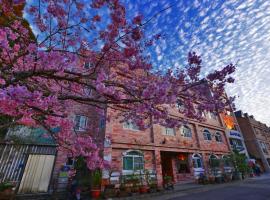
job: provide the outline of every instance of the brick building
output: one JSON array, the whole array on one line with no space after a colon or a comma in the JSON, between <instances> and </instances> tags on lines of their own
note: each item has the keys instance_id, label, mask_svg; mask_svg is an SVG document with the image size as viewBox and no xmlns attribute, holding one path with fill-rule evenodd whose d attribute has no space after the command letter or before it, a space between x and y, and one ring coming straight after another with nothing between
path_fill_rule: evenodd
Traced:
<instances>
[{"instance_id":1,"label":"brick building","mask_svg":"<svg viewBox=\"0 0 270 200\"><path fill-rule=\"evenodd\" d=\"M235 150L242 154L245 154L248 159L249 157L249 156L244 140L244 138L239 125L238 123L235 115L234 112L227 111L226 114L221 114L223 120L226 127L226 133L228 140L229 138L230 148L233 150Z\"/></svg>"},{"instance_id":2,"label":"brick building","mask_svg":"<svg viewBox=\"0 0 270 200\"><path fill-rule=\"evenodd\" d=\"M256 120L255 119L252 115L248 115L247 113L243 113L242 111L236 111L235 113L236 117L244 138L248 152L251 158L254 158L264 171L270 172L270 128L265 125L267 124L264 124Z\"/></svg>"},{"instance_id":3,"label":"brick building","mask_svg":"<svg viewBox=\"0 0 270 200\"><path fill-rule=\"evenodd\" d=\"M5 181L11 181L16 183L16 190L19 194L57 192L66 191L68 183L68 170L73 167L74 163L73 159L69 158L67 154L57 149L57 145L53 139L49 137L44 129L38 128L32 128L19 126L9 130L3 141L0 140L0 166L0 182ZM70 110L69 111L69 118L75 122L74 131L78 134L84 134L91 135L97 144L101 147L103 147L104 136L105 132L105 121L104 114L97 112L96 108L88 105L77 104L73 102ZM19 140L20 144L13 144L14 139ZM31 180L36 183L32 184Z\"/></svg>"},{"instance_id":4,"label":"brick building","mask_svg":"<svg viewBox=\"0 0 270 200\"><path fill-rule=\"evenodd\" d=\"M131 122L120 123L118 119L113 119L106 124L105 136L108 140L104 144L104 158L111 162L111 170L123 174L132 174L135 170L146 169L156 173L159 186L163 181L163 177L167 175L171 176L175 182L190 180L202 173L208 173L209 169L209 158L222 158L230 153L230 145L225 133L226 129L221 116L213 113L206 113L204 116L206 121L200 122L190 119L188 124L178 129L167 128L159 125L154 125L150 128L143 131L139 130L137 126ZM182 118L178 111L172 110L172 114L177 118ZM108 113L112 112L110 109Z\"/></svg>"}]
</instances>

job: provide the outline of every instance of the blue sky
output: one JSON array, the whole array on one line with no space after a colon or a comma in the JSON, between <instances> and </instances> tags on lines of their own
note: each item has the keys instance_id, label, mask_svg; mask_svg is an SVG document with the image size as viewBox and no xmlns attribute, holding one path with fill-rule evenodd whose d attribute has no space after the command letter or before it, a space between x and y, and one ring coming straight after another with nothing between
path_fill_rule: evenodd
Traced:
<instances>
[{"instance_id":1,"label":"blue sky","mask_svg":"<svg viewBox=\"0 0 270 200\"><path fill-rule=\"evenodd\" d=\"M237 70L234 75L236 82L227 86L226 90L229 95L237 97L235 101L237 108L249 113L259 120L270 125L270 28L270 0L119 0L126 4L128 18L134 17L137 14L142 14L146 20L153 16L157 12L171 5L172 7L159 15L145 27L146 36L150 36L157 33L160 33L165 36L154 46L148 51L152 58L152 62L157 69L164 69L182 66L186 63L186 59L188 51L194 51L202 56L204 66L203 71L204 74L215 69L219 69L230 63L237 63ZM28 3L33 3L33 0L28 0ZM104 17L104 13L98 13Z\"/></svg>"},{"instance_id":2,"label":"blue sky","mask_svg":"<svg viewBox=\"0 0 270 200\"><path fill-rule=\"evenodd\" d=\"M228 94L237 96L236 103L237 108L254 115L257 120L270 125L270 38L270 0L228 0L224 1L212 0L164 0L160 1L148 0L138 1L125 0L127 7L127 14L131 16L135 13L139 13L143 14L145 19L149 18L155 13L172 4L175 4L172 8L161 14L146 27L147 36L154 33L161 33L165 35L158 44L152 48L152 56L154 65L160 69L177 66L183 66L188 52L191 51L196 51L202 56L204 64L203 74L231 63L237 63L237 70L234 76L236 80L234 84L229 85L226 89Z\"/></svg>"}]
</instances>

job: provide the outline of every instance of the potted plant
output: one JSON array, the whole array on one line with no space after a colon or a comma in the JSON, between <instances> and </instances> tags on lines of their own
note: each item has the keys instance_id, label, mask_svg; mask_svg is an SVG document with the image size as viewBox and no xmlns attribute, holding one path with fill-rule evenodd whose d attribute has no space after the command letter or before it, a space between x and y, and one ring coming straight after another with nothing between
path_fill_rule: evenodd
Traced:
<instances>
[{"instance_id":1,"label":"potted plant","mask_svg":"<svg viewBox=\"0 0 270 200\"><path fill-rule=\"evenodd\" d=\"M248 165L246 156L243 154L241 154L237 151L233 151L233 153L231 153L230 158L231 159L234 166L234 171L233 178L236 180L243 180L241 179L245 178L245 174L249 172L249 167Z\"/></svg>"},{"instance_id":2,"label":"potted plant","mask_svg":"<svg viewBox=\"0 0 270 200\"><path fill-rule=\"evenodd\" d=\"M92 172L91 175L91 196L94 198L99 198L101 193L101 176L102 178L101 172L100 170L96 170Z\"/></svg>"},{"instance_id":3,"label":"potted plant","mask_svg":"<svg viewBox=\"0 0 270 200\"><path fill-rule=\"evenodd\" d=\"M133 174L132 177L132 187L133 185L132 190L132 194L135 195L140 192L139 191L140 182L139 178L137 174Z\"/></svg>"},{"instance_id":4,"label":"potted plant","mask_svg":"<svg viewBox=\"0 0 270 200\"><path fill-rule=\"evenodd\" d=\"M11 197L14 193L14 189L13 191L14 186L15 185L10 182L2 182L4 183L0 183L0 197L7 198L8 200L10 196Z\"/></svg>"},{"instance_id":5,"label":"potted plant","mask_svg":"<svg viewBox=\"0 0 270 200\"><path fill-rule=\"evenodd\" d=\"M174 189L173 180L172 182L172 177L171 176L167 176L167 175L163 177L163 181L164 181L163 185L166 190Z\"/></svg>"},{"instance_id":6,"label":"potted plant","mask_svg":"<svg viewBox=\"0 0 270 200\"><path fill-rule=\"evenodd\" d=\"M225 182L229 182L232 181L232 173L231 172L228 172L224 173L224 180Z\"/></svg>"},{"instance_id":7,"label":"potted plant","mask_svg":"<svg viewBox=\"0 0 270 200\"><path fill-rule=\"evenodd\" d=\"M206 184L207 182L207 177L202 173L201 172L197 178L197 183L200 184Z\"/></svg>"},{"instance_id":8,"label":"potted plant","mask_svg":"<svg viewBox=\"0 0 270 200\"><path fill-rule=\"evenodd\" d=\"M149 172L150 171L146 170L141 171L140 169L140 190L139 188L141 194L142 193L147 193L149 190L149 182L148 184L149 180Z\"/></svg>"},{"instance_id":9,"label":"potted plant","mask_svg":"<svg viewBox=\"0 0 270 200\"><path fill-rule=\"evenodd\" d=\"M210 184L216 183L215 182L215 177L211 172L208 176L208 180Z\"/></svg>"},{"instance_id":10,"label":"potted plant","mask_svg":"<svg viewBox=\"0 0 270 200\"><path fill-rule=\"evenodd\" d=\"M216 158L212 158L210 159L209 160L209 164L211 171L211 173L209 177L209 181L212 183L217 182L217 183L221 183L222 179L221 172L219 168L220 166L220 160Z\"/></svg>"}]
</instances>

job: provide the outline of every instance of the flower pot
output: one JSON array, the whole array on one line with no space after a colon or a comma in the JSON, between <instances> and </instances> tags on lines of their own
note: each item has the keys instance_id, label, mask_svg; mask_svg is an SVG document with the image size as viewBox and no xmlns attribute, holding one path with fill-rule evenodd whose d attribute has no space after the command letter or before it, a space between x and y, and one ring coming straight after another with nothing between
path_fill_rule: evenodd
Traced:
<instances>
[{"instance_id":1,"label":"flower pot","mask_svg":"<svg viewBox=\"0 0 270 200\"><path fill-rule=\"evenodd\" d=\"M0 196L2 195L5 196L9 196L13 194L13 192L12 188L6 188L8 189L4 189L4 190L0 192L1 195Z\"/></svg>"},{"instance_id":2,"label":"flower pot","mask_svg":"<svg viewBox=\"0 0 270 200\"><path fill-rule=\"evenodd\" d=\"M209 179L209 183L215 183L215 177L213 176L209 176L208 179Z\"/></svg>"},{"instance_id":3,"label":"flower pot","mask_svg":"<svg viewBox=\"0 0 270 200\"><path fill-rule=\"evenodd\" d=\"M145 187L140 187L139 191L140 189L140 193L147 193L148 191L148 187L144 186Z\"/></svg>"},{"instance_id":4,"label":"flower pot","mask_svg":"<svg viewBox=\"0 0 270 200\"><path fill-rule=\"evenodd\" d=\"M101 193L101 189L92 189L91 192L91 196L94 198L99 198Z\"/></svg>"},{"instance_id":5,"label":"flower pot","mask_svg":"<svg viewBox=\"0 0 270 200\"><path fill-rule=\"evenodd\" d=\"M222 177L218 176L219 177L215 177L215 182L220 184L221 182L222 184Z\"/></svg>"},{"instance_id":6,"label":"flower pot","mask_svg":"<svg viewBox=\"0 0 270 200\"><path fill-rule=\"evenodd\" d=\"M163 186L165 190L173 190L174 188L174 186L172 182L167 182L169 183L165 183Z\"/></svg>"}]
</instances>

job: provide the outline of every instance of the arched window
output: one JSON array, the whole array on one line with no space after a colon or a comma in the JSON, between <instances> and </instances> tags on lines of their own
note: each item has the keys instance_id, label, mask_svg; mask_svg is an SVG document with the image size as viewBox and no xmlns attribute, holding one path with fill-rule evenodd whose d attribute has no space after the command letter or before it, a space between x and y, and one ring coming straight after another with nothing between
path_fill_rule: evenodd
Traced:
<instances>
[{"instance_id":1,"label":"arched window","mask_svg":"<svg viewBox=\"0 0 270 200\"><path fill-rule=\"evenodd\" d=\"M196 168L203 168L202 162L203 164L201 156L198 154L194 154L192 157L193 163L193 167Z\"/></svg>"},{"instance_id":2,"label":"arched window","mask_svg":"<svg viewBox=\"0 0 270 200\"><path fill-rule=\"evenodd\" d=\"M212 140L212 138L211 134L209 130L205 129L203 132L204 140L210 140L208 141Z\"/></svg>"},{"instance_id":3,"label":"arched window","mask_svg":"<svg viewBox=\"0 0 270 200\"><path fill-rule=\"evenodd\" d=\"M178 99L176 105L177 109L178 107L179 112L184 112L185 108L185 105L184 105L182 100Z\"/></svg>"},{"instance_id":4,"label":"arched window","mask_svg":"<svg viewBox=\"0 0 270 200\"><path fill-rule=\"evenodd\" d=\"M219 157L213 154L212 153L209 157L209 160L210 168L218 168L220 165L220 160L217 158Z\"/></svg>"},{"instance_id":5,"label":"arched window","mask_svg":"<svg viewBox=\"0 0 270 200\"><path fill-rule=\"evenodd\" d=\"M139 170L143 170L144 168L144 160L143 153L142 153L139 151L134 150L132 151L127 151L127 152L123 154L123 170L134 170L132 171Z\"/></svg>"},{"instance_id":6,"label":"arched window","mask_svg":"<svg viewBox=\"0 0 270 200\"><path fill-rule=\"evenodd\" d=\"M216 154L211 154L209 157L209 159L218 159L218 156L214 155Z\"/></svg>"},{"instance_id":7,"label":"arched window","mask_svg":"<svg viewBox=\"0 0 270 200\"><path fill-rule=\"evenodd\" d=\"M229 156L227 155L223 155L222 158L224 167L231 167L231 163L232 164Z\"/></svg>"},{"instance_id":8,"label":"arched window","mask_svg":"<svg viewBox=\"0 0 270 200\"><path fill-rule=\"evenodd\" d=\"M217 132L216 131L215 137L216 141L221 143L222 142L222 138L221 133Z\"/></svg>"},{"instance_id":9,"label":"arched window","mask_svg":"<svg viewBox=\"0 0 270 200\"><path fill-rule=\"evenodd\" d=\"M181 129L182 133L181 134L182 136L191 138L192 136L192 132L190 128L188 126L184 125L183 127L182 125L182 131Z\"/></svg>"}]
</instances>

